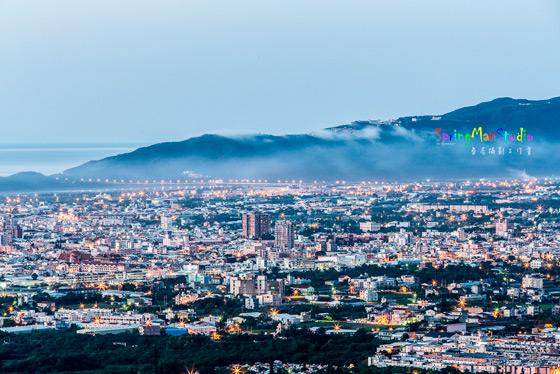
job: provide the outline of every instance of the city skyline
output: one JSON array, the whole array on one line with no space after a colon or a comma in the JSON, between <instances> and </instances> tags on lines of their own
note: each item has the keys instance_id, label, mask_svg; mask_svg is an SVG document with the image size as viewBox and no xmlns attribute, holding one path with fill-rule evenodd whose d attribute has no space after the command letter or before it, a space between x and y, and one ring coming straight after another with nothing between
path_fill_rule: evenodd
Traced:
<instances>
[{"instance_id":1,"label":"city skyline","mask_svg":"<svg viewBox=\"0 0 560 374\"><path fill-rule=\"evenodd\" d=\"M0 0L0 325L0 373L157 374L560 374L560 69L560 2L553 0L461 0L322 0L270 2L255 0L120 0Z\"/></svg>"},{"instance_id":2,"label":"city skyline","mask_svg":"<svg viewBox=\"0 0 560 374\"><path fill-rule=\"evenodd\" d=\"M556 374L560 364L560 248L559 244L560 180L556 178L526 181L514 180L460 182L350 183L225 184L220 182L149 186L121 186L118 190L15 194L0 198L0 340L2 372L32 372L35 366L46 372L133 372L181 374L187 366L192 374L262 374L290 372L300 374L332 372L373 374L403 372L423 374L510 373Z\"/></svg>"}]
</instances>

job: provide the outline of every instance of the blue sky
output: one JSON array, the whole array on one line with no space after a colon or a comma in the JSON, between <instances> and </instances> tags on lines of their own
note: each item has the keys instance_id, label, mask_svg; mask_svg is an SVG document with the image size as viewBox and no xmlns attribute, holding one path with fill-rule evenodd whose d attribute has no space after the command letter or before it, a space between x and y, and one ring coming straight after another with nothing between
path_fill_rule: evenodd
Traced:
<instances>
[{"instance_id":1,"label":"blue sky","mask_svg":"<svg viewBox=\"0 0 560 374\"><path fill-rule=\"evenodd\" d=\"M0 143L154 142L180 140L205 133L289 133L308 132L361 119L388 119L404 115L437 114L497 97L544 99L560 95L560 3L556 1L478 1L391 0L385 1L296 0L176 1L0 0Z\"/></svg>"}]
</instances>

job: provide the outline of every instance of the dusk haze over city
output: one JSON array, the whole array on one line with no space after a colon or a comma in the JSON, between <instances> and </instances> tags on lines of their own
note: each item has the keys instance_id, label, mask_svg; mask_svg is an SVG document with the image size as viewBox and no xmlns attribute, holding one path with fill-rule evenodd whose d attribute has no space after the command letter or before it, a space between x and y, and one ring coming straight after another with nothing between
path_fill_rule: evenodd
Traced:
<instances>
[{"instance_id":1,"label":"dusk haze over city","mask_svg":"<svg viewBox=\"0 0 560 374\"><path fill-rule=\"evenodd\" d=\"M221 1L178 0L144 1L0 0L0 337L0 373L163 374L560 374L560 3L553 0L489 0Z\"/></svg>"}]
</instances>

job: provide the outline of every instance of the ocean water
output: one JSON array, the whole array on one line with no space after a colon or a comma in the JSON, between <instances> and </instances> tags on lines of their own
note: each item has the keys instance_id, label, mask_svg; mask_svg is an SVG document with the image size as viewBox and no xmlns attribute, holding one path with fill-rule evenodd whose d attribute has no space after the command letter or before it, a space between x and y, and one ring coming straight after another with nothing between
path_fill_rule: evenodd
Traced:
<instances>
[{"instance_id":1,"label":"ocean water","mask_svg":"<svg viewBox=\"0 0 560 374\"><path fill-rule=\"evenodd\" d=\"M0 176L8 176L19 172L28 171L33 171L42 173L46 175L56 174L72 167L77 166L91 160L97 160L106 157L129 152L146 144L116 143L110 144L0 144Z\"/></svg>"}]
</instances>

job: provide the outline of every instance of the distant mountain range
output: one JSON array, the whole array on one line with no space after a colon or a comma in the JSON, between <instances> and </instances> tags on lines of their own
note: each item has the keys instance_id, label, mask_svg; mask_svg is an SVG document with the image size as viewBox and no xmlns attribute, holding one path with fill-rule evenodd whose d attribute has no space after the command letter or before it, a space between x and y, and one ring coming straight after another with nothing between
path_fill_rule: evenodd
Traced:
<instances>
[{"instance_id":1,"label":"distant mountain range","mask_svg":"<svg viewBox=\"0 0 560 374\"><path fill-rule=\"evenodd\" d=\"M39 190L57 188L59 184L57 180L39 173L33 172L22 172L6 177L0 177L0 189L9 191L30 190Z\"/></svg>"},{"instance_id":2,"label":"distant mountain range","mask_svg":"<svg viewBox=\"0 0 560 374\"><path fill-rule=\"evenodd\" d=\"M557 173L560 168L557 154L560 137L560 98L541 101L517 100L509 98L503 98L464 108L439 116L405 117L389 121L360 121L341 126L329 128L317 133L276 136L270 135L245 135L233 136L205 135L178 142L162 143L138 149L132 152L90 162L66 171L66 175L75 177L123 179L184 178L186 170L214 178L233 179L276 179L331 180L343 179L354 180L440 178L506 177L523 175L524 171L529 175L541 176ZM517 133L522 126L534 138L533 142L520 144L500 140L483 144L475 139L470 145L442 146L437 144L436 128L453 135L454 130L466 133L479 126L486 132L495 133L498 128ZM488 147L513 148L514 153L522 144L524 154L489 155ZM484 145L486 155L479 154ZM476 148L477 154L472 156L472 147ZM527 155L527 147L531 147L531 155Z\"/></svg>"},{"instance_id":3,"label":"distant mountain range","mask_svg":"<svg viewBox=\"0 0 560 374\"><path fill-rule=\"evenodd\" d=\"M405 117L387 121L359 121L310 134L276 135L248 134L235 136L205 135L181 141L156 144L127 153L89 162L65 171L64 177L74 181L85 179L147 180L209 178L218 179L317 180L334 181L441 179L497 178L558 175L560 171L560 98L538 101L501 98L474 106L462 108L446 114ZM439 128L439 134L472 134L473 128L482 127L483 132L500 136L493 142L481 142L478 134L467 147L464 140L455 144L448 140L444 147L435 131ZM515 142L502 140L504 132L517 134L522 126L534 141ZM5 184L9 182L11 187L24 186L12 178L0 181L0 189L6 190ZM501 146L505 154L499 154Z\"/></svg>"}]
</instances>

